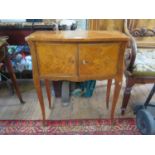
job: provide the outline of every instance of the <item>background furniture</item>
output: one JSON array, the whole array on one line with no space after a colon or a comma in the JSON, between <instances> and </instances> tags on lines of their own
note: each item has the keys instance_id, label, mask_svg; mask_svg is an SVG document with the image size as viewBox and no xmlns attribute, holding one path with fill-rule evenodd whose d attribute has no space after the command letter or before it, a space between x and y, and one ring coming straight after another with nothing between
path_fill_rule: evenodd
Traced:
<instances>
[{"instance_id":1,"label":"background furniture","mask_svg":"<svg viewBox=\"0 0 155 155\"><path fill-rule=\"evenodd\" d=\"M25 41L25 37L38 30L44 30L42 31L51 30L55 30L56 26L54 23L47 22L49 23L41 22L33 22L15 23L1 23L0 21L0 36L8 36L8 41L7 39L8 45L15 46L13 45L20 46L27 45L27 42ZM18 79L28 78L32 79L32 71L30 70L25 70L21 72L17 71L16 70L15 74ZM26 50L23 48L20 52L20 53L24 53L26 55L30 55L30 52ZM6 77L9 77L9 74L6 72L2 73L5 74ZM9 48L10 50L10 47Z\"/></svg>"},{"instance_id":2,"label":"background furniture","mask_svg":"<svg viewBox=\"0 0 155 155\"><path fill-rule=\"evenodd\" d=\"M23 22L17 23L13 22L9 23L0 22L0 36L8 36L8 40L7 40L9 44L9 51L12 58L13 63L16 62L16 58L15 56L18 53L22 55L29 56L30 54L29 50L27 47L27 42L25 41L25 37L38 30L46 31L48 30L53 31L57 29L57 27L61 29L62 30L66 30L67 26L66 25L62 25L58 26L59 24L58 22L56 26L56 20L54 19L46 19L42 20L38 19L27 19L27 22ZM22 71L17 70L16 68L17 65L14 66L14 72L16 76L16 78L21 79L32 79L32 70L28 69L25 69ZM61 97L61 92L62 82L58 81L59 82L55 81L53 83L54 92L56 97ZM70 26L72 30L76 29L77 25L74 24ZM10 51L15 51L20 47L21 51L17 50L19 52L13 52L14 54L11 53ZM3 72L4 75L9 78L9 74L7 72ZM4 80L3 77L2 80ZM13 56L11 55L15 55ZM19 61L18 63L20 63ZM22 66L21 68L23 68Z\"/></svg>"},{"instance_id":3,"label":"background furniture","mask_svg":"<svg viewBox=\"0 0 155 155\"><path fill-rule=\"evenodd\" d=\"M56 25L54 24L55 20L50 21L46 20L42 21L44 22L39 22L35 23L31 22L19 23L0 23L0 36L8 36L8 41L7 39L8 44L12 46L12 45L16 45L20 46L27 45L27 42L25 41L25 37L38 30L40 30L44 31L48 30L52 31L56 29ZM14 69L14 73L16 77L16 78L21 79L32 79L32 70L23 70L22 72L16 71ZM61 89L61 83L55 82L53 87L55 91L55 95L58 96L60 96ZM23 50L19 52L22 53L24 53L26 55L30 55L30 52L28 51ZM3 72L4 75L9 78L10 74L7 72ZM3 78L2 79L3 81Z\"/></svg>"},{"instance_id":4,"label":"background furniture","mask_svg":"<svg viewBox=\"0 0 155 155\"><path fill-rule=\"evenodd\" d=\"M87 22L87 29L90 30L98 30L96 31L100 30L98 31L104 30L102 31L107 30L111 31L114 30L122 32L124 31L124 20L122 19L88 19Z\"/></svg>"},{"instance_id":5,"label":"background furniture","mask_svg":"<svg viewBox=\"0 0 155 155\"><path fill-rule=\"evenodd\" d=\"M124 114L130 98L132 88L135 84L139 84L154 83L155 81L155 20L127 20L125 26L125 31L130 37L130 41L131 51L129 54L128 59L126 59L126 69L125 73L126 81L126 87L124 93L122 105L122 114Z\"/></svg>"},{"instance_id":6,"label":"background furniture","mask_svg":"<svg viewBox=\"0 0 155 155\"><path fill-rule=\"evenodd\" d=\"M21 94L16 81L16 77L14 73L10 59L7 52L7 45L8 45L6 41L7 38L3 38L5 37L1 38L0 39L0 62L2 62L6 67L11 79L17 95L21 103L25 103L22 98Z\"/></svg>"},{"instance_id":7,"label":"background furniture","mask_svg":"<svg viewBox=\"0 0 155 155\"><path fill-rule=\"evenodd\" d=\"M26 22L24 23L0 23L0 36L9 36L8 41L9 44L12 45L23 45L27 44L25 40L25 37L29 35L33 32L39 30L45 31L48 30L54 30L56 29L56 25L54 24L49 24L51 25L42 22L36 23L30 22Z\"/></svg>"},{"instance_id":8,"label":"background furniture","mask_svg":"<svg viewBox=\"0 0 155 155\"><path fill-rule=\"evenodd\" d=\"M33 76L34 82L37 92L42 112L43 120L44 122L45 118L45 110L40 82L40 79L45 79L46 83L47 92L49 92L49 88L47 88L49 85L49 80L64 80L75 81L96 80L115 79L115 86L111 112L111 119L115 118L114 117L114 112L121 87L122 82L123 68L123 61L124 53L128 40L127 36L117 31L77 31L55 32L47 32L40 31L30 35L26 39L30 47L33 63Z\"/></svg>"}]
</instances>

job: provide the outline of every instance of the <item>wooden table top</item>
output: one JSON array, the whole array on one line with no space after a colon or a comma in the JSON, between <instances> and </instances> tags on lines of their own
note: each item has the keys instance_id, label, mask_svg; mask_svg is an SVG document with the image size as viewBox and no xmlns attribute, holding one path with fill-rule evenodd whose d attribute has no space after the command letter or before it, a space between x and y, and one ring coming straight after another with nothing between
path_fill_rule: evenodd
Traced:
<instances>
[{"instance_id":1,"label":"wooden table top","mask_svg":"<svg viewBox=\"0 0 155 155\"><path fill-rule=\"evenodd\" d=\"M96 42L111 41L128 41L129 39L126 35L118 31L91 31L77 30L75 31L37 31L33 33L27 37L26 38L27 41L31 40L32 41L45 41L62 42L91 42L98 41Z\"/></svg>"}]
</instances>

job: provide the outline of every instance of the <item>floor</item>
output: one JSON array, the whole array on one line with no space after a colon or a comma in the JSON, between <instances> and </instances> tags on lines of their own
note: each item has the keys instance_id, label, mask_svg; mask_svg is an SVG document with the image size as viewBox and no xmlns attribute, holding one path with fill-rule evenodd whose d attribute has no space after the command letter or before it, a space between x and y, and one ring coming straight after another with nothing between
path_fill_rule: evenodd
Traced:
<instances>
[{"instance_id":1,"label":"floor","mask_svg":"<svg viewBox=\"0 0 155 155\"><path fill-rule=\"evenodd\" d=\"M45 102L46 110L46 118L50 120L54 120L81 119L88 119L105 118L109 118L110 116L110 110L106 109L105 99L106 87L106 81L97 81L97 84L93 97L89 98L73 97L71 97L69 106L67 107L62 106L61 102L61 98L56 98L52 96L52 102L54 106L54 108L49 110L48 105L47 98L45 92L44 83L43 86L43 90ZM0 120L10 120L14 119L19 120L39 120L42 118L40 108L35 90L33 85L33 81L31 80L21 80L23 81L18 81L18 83L22 92L23 98L26 102L24 105L20 104L18 99L16 95L10 96L6 87L5 86L0 86ZM133 115L132 106L136 103L144 103L144 102L150 91L153 85L151 84L148 84L144 85L136 85L133 89L129 105L127 109L126 113L124 117L136 117ZM120 109L122 100L122 96L124 89L124 83L123 85L117 106L116 108L115 117L122 117L120 114ZM113 94L111 90L110 104L111 103ZM155 101L155 95L152 100L153 101Z\"/></svg>"}]
</instances>

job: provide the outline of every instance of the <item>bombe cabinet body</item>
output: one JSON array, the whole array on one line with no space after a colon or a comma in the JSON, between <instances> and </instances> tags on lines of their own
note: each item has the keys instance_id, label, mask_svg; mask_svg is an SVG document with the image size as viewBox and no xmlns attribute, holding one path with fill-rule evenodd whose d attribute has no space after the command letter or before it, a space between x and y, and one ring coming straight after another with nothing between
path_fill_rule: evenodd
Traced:
<instances>
[{"instance_id":1,"label":"bombe cabinet body","mask_svg":"<svg viewBox=\"0 0 155 155\"><path fill-rule=\"evenodd\" d=\"M114 112L120 90L122 81L123 69L123 61L125 49L128 41L128 37L124 34L116 31L67 31L59 32L44 31L39 31L32 34L26 38L30 47L32 57L33 65L33 77L41 107L42 110L43 120L45 120L45 110L41 88L40 83L40 79L49 80L61 80L74 81L78 82L88 80L97 80L114 79L115 81L114 97L113 97L111 113L111 118L115 117L114 116Z\"/></svg>"}]
</instances>

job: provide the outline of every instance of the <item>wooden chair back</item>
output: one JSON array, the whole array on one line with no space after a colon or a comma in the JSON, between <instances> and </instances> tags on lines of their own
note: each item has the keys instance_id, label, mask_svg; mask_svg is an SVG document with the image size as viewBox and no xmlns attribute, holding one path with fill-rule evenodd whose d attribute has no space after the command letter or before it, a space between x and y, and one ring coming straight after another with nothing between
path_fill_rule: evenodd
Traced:
<instances>
[{"instance_id":1,"label":"wooden chair back","mask_svg":"<svg viewBox=\"0 0 155 155\"><path fill-rule=\"evenodd\" d=\"M124 20L122 19L88 19L87 22L87 29L90 30L117 30L123 32L124 32Z\"/></svg>"}]
</instances>

